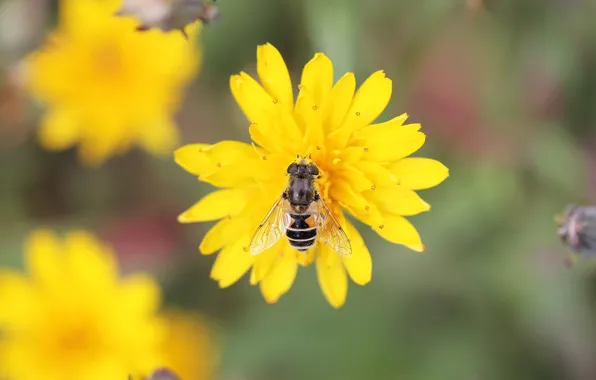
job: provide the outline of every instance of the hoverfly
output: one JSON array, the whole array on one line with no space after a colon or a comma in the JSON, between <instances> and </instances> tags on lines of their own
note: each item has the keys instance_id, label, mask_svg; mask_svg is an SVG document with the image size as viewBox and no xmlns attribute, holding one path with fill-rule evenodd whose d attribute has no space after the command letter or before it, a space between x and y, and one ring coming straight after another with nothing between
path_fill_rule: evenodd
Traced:
<instances>
[{"instance_id":1,"label":"hoverfly","mask_svg":"<svg viewBox=\"0 0 596 380\"><path fill-rule=\"evenodd\" d=\"M319 194L315 187L315 181L319 176L319 169L313 162L307 162L305 157L298 162L294 162L288 166L287 171L289 178L288 185L262 221L253 236L250 245L250 251L252 255L256 255L269 248L285 235L291 247L301 252L305 252L315 245L317 238L332 248L341 255L347 256L351 255L351 246L348 237Z\"/></svg>"}]
</instances>

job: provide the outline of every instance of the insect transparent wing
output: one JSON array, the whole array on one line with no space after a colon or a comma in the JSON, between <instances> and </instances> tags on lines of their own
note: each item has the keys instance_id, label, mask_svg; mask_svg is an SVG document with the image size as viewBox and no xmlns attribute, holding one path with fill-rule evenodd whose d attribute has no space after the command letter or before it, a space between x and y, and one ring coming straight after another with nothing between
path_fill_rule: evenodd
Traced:
<instances>
[{"instance_id":1,"label":"insect transparent wing","mask_svg":"<svg viewBox=\"0 0 596 380\"><path fill-rule=\"evenodd\" d=\"M269 248L275 244L285 233L285 231L290 222L289 216L286 212L286 202L282 195L276 202L262 221L253 236L250 245L250 251L252 255L256 255Z\"/></svg>"},{"instance_id":2,"label":"insect transparent wing","mask_svg":"<svg viewBox=\"0 0 596 380\"><path fill-rule=\"evenodd\" d=\"M338 253L345 256L351 256L351 245L349 239L337 220L321 198L317 203L319 213L319 217L317 219L317 226L320 232L320 239L326 244L332 248Z\"/></svg>"}]
</instances>

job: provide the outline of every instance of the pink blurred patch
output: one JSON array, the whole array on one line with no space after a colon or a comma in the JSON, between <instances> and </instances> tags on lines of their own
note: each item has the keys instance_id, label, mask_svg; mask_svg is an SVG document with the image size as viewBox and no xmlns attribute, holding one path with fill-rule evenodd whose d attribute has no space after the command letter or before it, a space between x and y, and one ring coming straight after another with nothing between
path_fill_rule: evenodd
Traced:
<instances>
[{"instance_id":1,"label":"pink blurred patch","mask_svg":"<svg viewBox=\"0 0 596 380\"><path fill-rule=\"evenodd\" d=\"M486 71L491 69L483 62L482 53L475 45L475 41L466 36L466 31L454 30L446 34L431 47L422 61L412 86L408 109L410 114L423 124L424 130L433 135L433 141L446 148L455 150L463 156L481 157L488 156L508 157L516 151L515 147L507 137L492 126L485 116L480 91L488 85L482 79L493 74Z\"/></svg>"},{"instance_id":2,"label":"pink blurred patch","mask_svg":"<svg viewBox=\"0 0 596 380\"><path fill-rule=\"evenodd\" d=\"M563 110L563 94L561 78L551 69L545 65L543 59L537 59L531 62L529 69L525 70L523 90L526 92L526 98L528 102L528 107L530 112L533 117L541 119L551 119L559 116Z\"/></svg>"},{"instance_id":3,"label":"pink blurred patch","mask_svg":"<svg viewBox=\"0 0 596 380\"><path fill-rule=\"evenodd\" d=\"M142 268L148 270L169 265L183 257L178 253L185 250L179 249L178 243L184 240L175 216L140 216L124 217L110 221L102 230L101 237L112 245L124 267L130 266L136 269Z\"/></svg>"},{"instance_id":4,"label":"pink blurred patch","mask_svg":"<svg viewBox=\"0 0 596 380\"><path fill-rule=\"evenodd\" d=\"M30 132L26 125L28 119L26 107L26 102L23 85L23 75L20 65L13 65L5 70L4 72L0 71L0 149L4 149L13 148L25 142L29 136Z\"/></svg>"}]
</instances>

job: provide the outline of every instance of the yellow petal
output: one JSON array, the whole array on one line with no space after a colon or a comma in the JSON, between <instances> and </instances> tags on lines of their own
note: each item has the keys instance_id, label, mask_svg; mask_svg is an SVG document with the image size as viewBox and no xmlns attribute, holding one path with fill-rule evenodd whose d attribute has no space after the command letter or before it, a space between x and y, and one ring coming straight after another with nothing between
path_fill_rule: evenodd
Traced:
<instances>
[{"instance_id":1,"label":"yellow petal","mask_svg":"<svg viewBox=\"0 0 596 380\"><path fill-rule=\"evenodd\" d=\"M121 283L117 293L119 300L118 304L120 308L126 308L119 310L122 314L132 318L144 317L156 311L161 302L161 293L158 285L153 278L148 275L140 274L135 274L125 279Z\"/></svg>"},{"instance_id":2,"label":"yellow petal","mask_svg":"<svg viewBox=\"0 0 596 380\"><path fill-rule=\"evenodd\" d=\"M333 132L335 130L340 127L345 118L352 101L354 95L356 84L354 73L346 73L334 86L331 91L328 104L326 108L326 116L325 129L327 133Z\"/></svg>"},{"instance_id":3,"label":"yellow petal","mask_svg":"<svg viewBox=\"0 0 596 380\"><path fill-rule=\"evenodd\" d=\"M295 279L298 267L295 259L290 252L278 258L274 266L266 276L260 281L260 288L264 298L268 303L272 304L277 302L281 296L288 292L292 286Z\"/></svg>"},{"instance_id":4,"label":"yellow petal","mask_svg":"<svg viewBox=\"0 0 596 380\"><path fill-rule=\"evenodd\" d=\"M203 150L211 146L208 144L189 144L175 150L174 157L175 162L191 174L198 176L215 171L216 170L216 166L209 157Z\"/></svg>"},{"instance_id":5,"label":"yellow petal","mask_svg":"<svg viewBox=\"0 0 596 380\"><path fill-rule=\"evenodd\" d=\"M166 309L163 316L168 328L166 340L162 346L165 358L159 366L172 369L180 379L209 379L220 361L219 344L209 322L203 317L187 311L178 309Z\"/></svg>"},{"instance_id":6,"label":"yellow petal","mask_svg":"<svg viewBox=\"0 0 596 380\"><path fill-rule=\"evenodd\" d=\"M36 293L30 282L24 277L18 273L6 270L0 270L0 303L3 307L0 307L0 324L12 328L19 326L27 325L35 316L40 315L35 308L40 304L36 297Z\"/></svg>"},{"instance_id":7,"label":"yellow petal","mask_svg":"<svg viewBox=\"0 0 596 380\"><path fill-rule=\"evenodd\" d=\"M200 179L217 187L236 187L248 184L254 184L256 180L265 180L276 173L271 171L272 166L266 163L263 157L263 151L253 146L245 143L234 141L223 141L201 149L202 153L216 166L211 166L211 170L202 172L201 167L194 167L194 172L201 172L201 176ZM246 170L248 166L252 170Z\"/></svg>"},{"instance_id":8,"label":"yellow petal","mask_svg":"<svg viewBox=\"0 0 596 380\"><path fill-rule=\"evenodd\" d=\"M391 97L392 89L392 81L386 77L384 72L381 70L374 73L366 79L355 94L353 102L343 123L343 127L349 127L353 130L366 126L373 122L383 111L386 107Z\"/></svg>"},{"instance_id":9,"label":"yellow petal","mask_svg":"<svg viewBox=\"0 0 596 380\"><path fill-rule=\"evenodd\" d=\"M404 122L408 119L408 113L404 113L388 121L380 123L372 124L361 129L357 131L355 131L354 136L357 137L363 134L375 132L376 133L381 133L384 131L402 127ZM420 129L420 125L418 123L418 127L416 130Z\"/></svg>"},{"instance_id":10,"label":"yellow petal","mask_svg":"<svg viewBox=\"0 0 596 380\"><path fill-rule=\"evenodd\" d=\"M244 187L248 185L252 185L257 184L257 181L265 180L265 178L270 173L264 169L268 168L256 160L252 159L248 159L244 163L238 162L220 166L215 172L201 177L201 180L210 184L216 187L224 188L233 187ZM247 170L247 168L251 168L251 170Z\"/></svg>"},{"instance_id":11,"label":"yellow petal","mask_svg":"<svg viewBox=\"0 0 596 380\"><path fill-rule=\"evenodd\" d=\"M70 58L71 42L71 37L60 31L55 31L48 34L39 49L33 52L26 57L23 62L25 70L24 84L27 89L33 96L42 100L59 98L66 95L68 92L64 85L64 77L56 74L69 73L76 67Z\"/></svg>"},{"instance_id":12,"label":"yellow petal","mask_svg":"<svg viewBox=\"0 0 596 380\"><path fill-rule=\"evenodd\" d=\"M226 189L212 192L211 192L190 208L181 214L178 218L179 223L187 223L209 221L220 219L232 215L238 214L245 206L248 200L246 196L246 192L242 189Z\"/></svg>"},{"instance_id":13,"label":"yellow petal","mask_svg":"<svg viewBox=\"0 0 596 380\"><path fill-rule=\"evenodd\" d=\"M383 225L372 227L383 238L393 243L403 245L415 251L420 252L424 252L424 246L416 229L408 220L403 217L389 214L385 214L383 217Z\"/></svg>"},{"instance_id":14,"label":"yellow petal","mask_svg":"<svg viewBox=\"0 0 596 380\"><path fill-rule=\"evenodd\" d=\"M306 139L311 144L317 146L323 146L323 140L325 136L323 124L327 106L327 102L333 83L333 69L332 64L328 57L321 53L317 53L313 59L306 65L303 71L300 87L300 92L296 104L296 116L306 132Z\"/></svg>"},{"instance_id":15,"label":"yellow petal","mask_svg":"<svg viewBox=\"0 0 596 380\"><path fill-rule=\"evenodd\" d=\"M86 165L98 167L109 157L118 151L122 145L126 143L127 138L123 136L126 132L126 126L120 122L112 124L107 124L99 129L99 126L91 126L87 125L81 137L78 151L80 160Z\"/></svg>"},{"instance_id":16,"label":"yellow petal","mask_svg":"<svg viewBox=\"0 0 596 380\"><path fill-rule=\"evenodd\" d=\"M354 164L355 168L363 172L366 177L371 181L373 186L377 188L382 186L389 187L395 187L398 183L398 179L389 169L382 165L378 163L369 161L361 161Z\"/></svg>"},{"instance_id":17,"label":"yellow petal","mask_svg":"<svg viewBox=\"0 0 596 380\"><path fill-rule=\"evenodd\" d=\"M399 160L415 152L423 146L425 141L425 134L411 129L402 127L383 131L376 130L362 135L361 134L359 144L364 147L364 153L363 158L367 160L385 163Z\"/></svg>"},{"instance_id":18,"label":"yellow petal","mask_svg":"<svg viewBox=\"0 0 596 380\"><path fill-rule=\"evenodd\" d=\"M81 286L81 291L88 291L92 289L101 292L108 291L117 281L119 274L115 256L109 247L96 239L92 234L85 231L71 231L65 237L65 247L68 259L68 267L71 276L75 277Z\"/></svg>"},{"instance_id":19,"label":"yellow petal","mask_svg":"<svg viewBox=\"0 0 596 380\"><path fill-rule=\"evenodd\" d=\"M380 115L387 105L390 99L392 90L392 83L390 79L386 78L384 71L377 71L370 76L361 86L356 93L352 103L340 128L330 135L334 146L339 147L347 146L346 145L355 131L370 124Z\"/></svg>"},{"instance_id":20,"label":"yellow petal","mask_svg":"<svg viewBox=\"0 0 596 380\"><path fill-rule=\"evenodd\" d=\"M256 261L256 259L254 264L253 262L253 265L250 276L249 281L250 284L252 285L256 285L260 280L258 278L254 268L255 268Z\"/></svg>"},{"instance_id":21,"label":"yellow petal","mask_svg":"<svg viewBox=\"0 0 596 380\"><path fill-rule=\"evenodd\" d=\"M320 53L316 53L312 59L306 64L303 70L300 85L300 92L298 96L298 100L302 97L308 95L320 109L325 105L333 85L333 66L331 60L324 54Z\"/></svg>"},{"instance_id":22,"label":"yellow petal","mask_svg":"<svg viewBox=\"0 0 596 380\"><path fill-rule=\"evenodd\" d=\"M413 158L405 158L395 163L390 165L389 169L399 180L400 185L406 188L417 190L431 188L443 182L449 175L449 169L440 162L436 160L425 158L411 157Z\"/></svg>"},{"instance_id":23,"label":"yellow petal","mask_svg":"<svg viewBox=\"0 0 596 380\"><path fill-rule=\"evenodd\" d=\"M108 1L86 1L66 0L61 2L61 6L58 13L60 24L70 32L76 35L86 33L88 34L94 31L97 33L103 23L105 27L110 21L107 17L115 13L118 9L118 3L112 0ZM88 25L82 20L89 19Z\"/></svg>"},{"instance_id":24,"label":"yellow petal","mask_svg":"<svg viewBox=\"0 0 596 380\"><path fill-rule=\"evenodd\" d=\"M178 130L171 120L162 120L162 121L149 125L141 130L140 141L141 146L142 146L150 152L157 155L165 155L171 152L172 149L177 145L179 138Z\"/></svg>"},{"instance_id":25,"label":"yellow petal","mask_svg":"<svg viewBox=\"0 0 596 380\"><path fill-rule=\"evenodd\" d=\"M298 123L305 131L305 135L304 139L312 146L316 146L320 147L324 146L324 140L325 136L324 132L321 106L316 104L315 100L310 97L310 95L304 95L296 102L296 116Z\"/></svg>"},{"instance_id":26,"label":"yellow petal","mask_svg":"<svg viewBox=\"0 0 596 380\"><path fill-rule=\"evenodd\" d=\"M50 150L62 150L67 149L75 145L80 139L79 121L74 113L61 109L53 109L46 114L42 119L39 131L39 137L41 145Z\"/></svg>"},{"instance_id":27,"label":"yellow petal","mask_svg":"<svg viewBox=\"0 0 596 380\"><path fill-rule=\"evenodd\" d=\"M329 190L329 193L332 198L343 204L346 204L354 207L361 208L365 208L368 204L367 200L358 192L352 188L351 184L342 179L337 178L332 184Z\"/></svg>"},{"instance_id":28,"label":"yellow petal","mask_svg":"<svg viewBox=\"0 0 596 380\"><path fill-rule=\"evenodd\" d=\"M266 111L273 106L274 100L254 79L242 71L239 75L232 75L230 79L230 86L232 94L240 107L250 122L257 122Z\"/></svg>"},{"instance_id":29,"label":"yellow petal","mask_svg":"<svg viewBox=\"0 0 596 380\"><path fill-rule=\"evenodd\" d=\"M248 159L253 159L260 158L258 153L252 145L242 142L230 140L224 140L203 149L203 150L210 158L212 161L224 166L231 164L244 162Z\"/></svg>"},{"instance_id":30,"label":"yellow petal","mask_svg":"<svg viewBox=\"0 0 596 380\"><path fill-rule=\"evenodd\" d=\"M347 294L348 286L346 271L339 255L330 248L323 244L319 244L316 262L316 267L319 284L324 295L328 302L335 308L339 308L344 305Z\"/></svg>"},{"instance_id":31,"label":"yellow petal","mask_svg":"<svg viewBox=\"0 0 596 380\"><path fill-rule=\"evenodd\" d=\"M299 252L294 250L293 252L295 259L298 263L299 265L303 267L307 267L313 263L315 259L316 255L316 246L314 247L309 249L305 252Z\"/></svg>"},{"instance_id":32,"label":"yellow petal","mask_svg":"<svg viewBox=\"0 0 596 380\"><path fill-rule=\"evenodd\" d=\"M374 184L363 172L350 165L346 164L341 166L339 171L335 173L343 179L354 191L359 192L370 190Z\"/></svg>"},{"instance_id":33,"label":"yellow petal","mask_svg":"<svg viewBox=\"0 0 596 380\"><path fill-rule=\"evenodd\" d=\"M255 261L255 257L250 254L248 248L249 236L244 236L235 244L226 247L218 254L211 271L211 278L217 280L220 287L223 288L228 287L236 282L248 271Z\"/></svg>"},{"instance_id":34,"label":"yellow petal","mask_svg":"<svg viewBox=\"0 0 596 380\"><path fill-rule=\"evenodd\" d=\"M252 269L250 283L254 285L260 282L263 278L269 274L274 265L276 265L278 259L283 251L283 244L288 244L282 240L284 239L280 239L275 245L265 251L261 253L257 256Z\"/></svg>"},{"instance_id":35,"label":"yellow petal","mask_svg":"<svg viewBox=\"0 0 596 380\"><path fill-rule=\"evenodd\" d=\"M364 151L362 147L356 146L349 146L339 150L339 154L338 158L342 161L346 162L351 163L355 166L357 166L353 163L358 163L361 161Z\"/></svg>"},{"instance_id":36,"label":"yellow petal","mask_svg":"<svg viewBox=\"0 0 596 380\"><path fill-rule=\"evenodd\" d=\"M292 85L289 73L283 58L278 50L272 45L268 43L257 47L257 71L260 79L263 86L274 100L278 100L290 112L293 108L293 94Z\"/></svg>"},{"instance_id":37,"label":"yellow petal","mask_svg":"<svg viewBox=\"0 0 596 380\"><path fill-rule=\"evenodd\" d=\"M65 257L61 243L52 231L43 229L39 229L34 232L28 237L25 248L26 254L26 265L33 278L45 286L51 286L57 284L64 276Z\"/></svg>"},{"instance_id":38,"label":"yellow petal","mask_svg":"<svg viewBox=\"0 0 596 380\"><path fill-rule=\"evenodd\" d=\"M417 123L415 124L411 124L405 125L401 128L411 129L409 130L415 131L419 131L421 128L421 124Z\"/></svg>"},{"instance_id":39,"label":"yellow petal","mask_svg":"<svg viewBox=\"0 0 596 380\"><path fill-rule=\"evenodd\" d=\"M345 229L351 243L352 253L350 257L342 257L343 263L350 277L356 284L363 285L367 284L372 279L372 260L368 249L358 230L348 221L346 220L342 225Z\"/></svg>"},{"instance_id":40,"label":"yellow petal","mask_svg":"<svg viewBox=\"0 0 596 380\"><path fill-rule=\"evenodd\" d=\"M268 115L274 126L276 140L278 145L282 146L286 152L291 153L294 157L298 152L303 154L304 132L295 120L293 112L287 112L281 105L277 104L271 109L271 113Z\"/></svg>"},{"instance_id":41,"label":"yellow petal","mask_svg":"<svg viewBox=\"0 0 596 380\"><path fill-rule=\"evenodd\" d=\"M227 232L227 228L229 224L229 219L225 218L215 224L205 235L199 247L200 252L204 255L209 255L214 253L218 251L223 248L225 244L229 242L230 235Z\"/></svg>"},{"instance_id":42,"label":"yellow petal","mask_svg":"<svg viewBox=\"0 0 596 380\"><path fill-rule=\"evenodd\" d=\"M382 220L380 213L374 204L370 202L361 194L355 191L349 184L342 180L339 179L334 181L329 191L330 196L348 210L357 218L367 224L376 224Z\"/></svg>"},{"instance_id":43,"label":"yellow petal","mask_svg":"<svg viewBox=\"0 0 596 380\"><path fill-rule=\"evenodd\" d=\"M364 195L368 200L376 205L380 211L396 215L409 216L416 215L430 210L430 205L421 198L414 191L393 185L393 188L387 188L381 187L374 190L365 192Z\"/></svg>"},{"instance_id":44,"label":"yellow petal","mask_svg":"<svg viewBox=\"0 0 596 380\"><path fill-rule=\"evenodd\" d=\"M283 147L279 142L279 134L275 129L275 125L271 119L272 118L263 118L258 122L254 122L249 125L249 132L252 140L261 147L265 148L269 152L280 152Z\"/></svg>"},{"instance_id":45,"label":"yellow petal","mask_svg":"<svg viewBox=\"0 0 596 380\"><path fill-rule=\"evenodd\" d=\"M358 220L363 223L372 226L382 224L382 218L381 214L376 205L372 204L363 209L364 208L358 208L342 203L342 207Z\"/></svg>"}]
</instances>

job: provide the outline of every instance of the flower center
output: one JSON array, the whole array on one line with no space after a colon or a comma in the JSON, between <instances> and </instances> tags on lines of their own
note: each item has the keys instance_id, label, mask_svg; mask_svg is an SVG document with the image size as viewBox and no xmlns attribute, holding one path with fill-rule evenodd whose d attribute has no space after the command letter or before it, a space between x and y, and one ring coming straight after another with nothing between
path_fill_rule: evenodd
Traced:
<instances>
[{"instance_id":1,"label":"flower center","mask_svg":"<svg viewBox=\"0 0 596 380\"><path fill-rule=\"evenodd\" d=\"M123 76L125 66L124 61L120 47L115 44L110 42L107 42L100 45L93 53L93 58L96 74L101 78L114 80Z\"/></svg>"},{"instance_id":2,"label":"flower center","mask_svg":"<svg viewBox=\"0 0 596 380\"><path fill-rule=\"evenodd\" d=\"M322 169L320 166L318 166L320 171L322 175L318 178L316 182L318 187L318 191L320 196L325 202L329 203L330 201L329 194L329 190L331 185L330 172Z\"/></svg>"},{"instance_id":3,"label":"flower center","mask_svg":"<svg viewBox=\"0 0 596 380\"><path fill-rule=\"evenodd\" d=\"M330 196L330 189L332 185L333 181L333 168L327 165L323 164L320 165L317 161L317 165L321 174L316 182L318 190L320 196L326 204L335 215L336 216L341 213L338 203Z\"/></svg>"},{"instance_id":4,"label":"flower center","mask_svg":"<svg viewBox=\"0 0 596 380\"><path fill-rule=\"evenodd\" d=\"M55 354L69 361L75 356L87 358L93 353L98 351L98 347L101 343L100 335L96 326L91 323L85 323L84 321L71 325L66 325L56 332L55 343Z\"/></svg>"}]
</instances>

